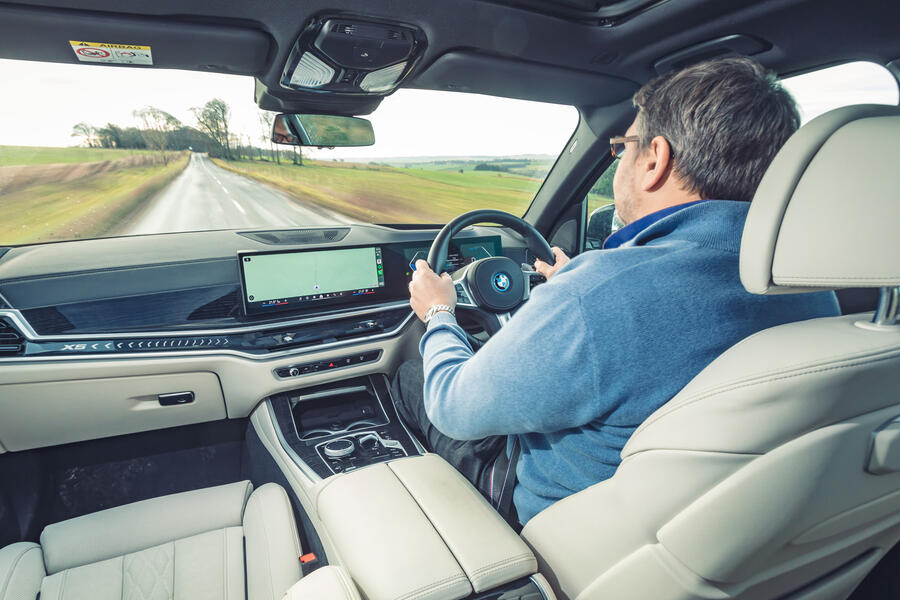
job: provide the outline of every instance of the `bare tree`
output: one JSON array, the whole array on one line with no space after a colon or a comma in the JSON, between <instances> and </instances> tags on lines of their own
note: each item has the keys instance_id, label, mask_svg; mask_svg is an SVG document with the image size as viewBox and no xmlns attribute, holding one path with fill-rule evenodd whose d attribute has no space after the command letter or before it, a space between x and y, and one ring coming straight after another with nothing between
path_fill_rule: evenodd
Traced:
<instances>
[{"instance_id":1,"label":"bare tree","mask_svg":"<svg viewBox=\"0 0 900 600\"><path fill-rule=\"evenodd\" d=\"M202 107L196 107L191 109L197 120L199 129L208 135L221 149L226 159L231 159L228 121L230 117L230 109L224 100L216 98L208 102Z\"/></svg>"},{"instance_id":2,"label":"bare tree","mask_svg":"<svg viewBox=\"0 0 900 600\"><path fill-rule=\"evenodd\" d=\"M261 140L269 145L270 160L274 163L277 159L280 164L280 160L276 156L276 149L272 140L272 132L275 114L275 113L268 111L259 111L258 117L261 128Z\"/></svg>"},{"instance_id":3,"label":"bare tree","mask_svg":"<svg viewBox=\"0 0 900 600\"><path fill-rule=\"evenodd\" d=\"M97 128L84 122L81 122L73 126L71 137L80 137L84 138L83 142L88 148L97 147Z\"/></svg>"},{"instance_id":4,"label":"bare tree","mask_svg":"<svg viewBox=\"0 0 900 600\"><path fill-rule=\"evenodd\" d=\"M147 106L143 108L134 110L133 115L140 120L143 126L141 133L148 147L162 153L164 164L168 163L168 157L165 151L168 145L170 134L182 126L181 122L169 113L155 107Z\"/></svg>"}]
</instances>

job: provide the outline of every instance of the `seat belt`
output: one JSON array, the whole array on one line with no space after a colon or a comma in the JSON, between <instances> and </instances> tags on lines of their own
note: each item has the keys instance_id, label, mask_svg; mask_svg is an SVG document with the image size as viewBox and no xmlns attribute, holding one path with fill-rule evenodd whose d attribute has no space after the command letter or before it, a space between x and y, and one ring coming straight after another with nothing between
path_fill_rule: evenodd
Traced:
<instances>
[{"instance_id":1,"label":"seat belt","mask_svg":"<svg viewBox=\"0 0 900 600\"><path fill-rule=\"evenodd\" d=\"M513 499L516 482L516 468L520 452L520 446L518 436L514 436L511 450L509 455L507 468L498 498L496 508L498 512L507 522L512 527L517 531L521 530L521 525L519 522L513 506Z\"/></svg>"}]
</instances>

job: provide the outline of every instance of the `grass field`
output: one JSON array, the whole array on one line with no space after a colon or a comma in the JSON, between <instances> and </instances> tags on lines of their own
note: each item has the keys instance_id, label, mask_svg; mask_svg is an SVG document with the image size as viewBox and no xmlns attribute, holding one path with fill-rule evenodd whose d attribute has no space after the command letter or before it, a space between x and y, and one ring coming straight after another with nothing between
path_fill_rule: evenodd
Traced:
<instances>
[{"instance_id":1,"label":"grass field","mask_svg":"<svg viewBox=\"0 0 900 600\"><path fill-rule=\"evenodd\" d=\"M541 184L540 179L513 174L488 171L458 171L314 161L306 161L302 167L286 164L280 165L258 162L216 160L219 166L279 188L302 201L309 202L331 209L363 222L394 223L443 223L463 212L477 208L495 208L519 215L523 215Z\"/></svg>"},{"instance_id":2,"label":"grass field","mask_svg":"<svg viewBox=\"0 0 900 600\"><path fill-rule=\"evenodd\" d=\"M508 158L438 159L417 163L405 162L399 159L395 160L388 160L384 165L398 168L453 172L481 172L474 169L480 164L488 164L510 174L523 176L543 180L555 162L555 157L548 156L535 158Z\"/></svg>"},{"instance_id":3,"label":"grass field","mask_svg":"<svg viewBox=\"0 0 900 600\"><path fill-rule=\"evenodd\" d=\"M588 203L587 214L590 215L592 211L602 206L612 203L614 199L597 194L592 193L588 195Z\"/></svg>"},{"instance_id":4,"label":"grass field","mask_svg":"<svg viewBox=\"0 0 900 600\"><path fill-rule=\"evenodd\" d=\"M72 181L43 183L0 196L0 239L6 244L21 244L112 235L140 209L142 203L173 180L187 166L188 154L184 153L174 157L167 166L161 164L135 168L123 168Z\"/></svg>"},{"instance_id":5,"label":"grass field","mask_svg":"<svg viewBox=\"0 0 900 600\"><path fill-rule=\"evenodd\" d=\"M0 146L0 166L25 165L92 162L121 159L134 154L147 154L151 151L141 150L124 150L74 147L63 148L51 147L7 146Z\"/></svg>"}]
</instances>

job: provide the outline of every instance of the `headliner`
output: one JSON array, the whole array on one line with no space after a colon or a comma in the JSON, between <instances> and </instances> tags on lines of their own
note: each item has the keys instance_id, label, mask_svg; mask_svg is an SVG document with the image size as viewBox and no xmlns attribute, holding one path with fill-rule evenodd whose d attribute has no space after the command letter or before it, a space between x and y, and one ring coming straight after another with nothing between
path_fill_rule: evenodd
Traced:
<instances>
[{"instance_id":1,"label":"headliner","mask_svg":"<svg viewBox=\"0 0 900 600\"><path fill-rule=\"evenodd\" d=\"M654 63L680 50L720 36L743 34L762 40L759 60L782 75L849 60L869 60L883 65L900 57L900 4L881 0L770 0L748 3L743 0L663 0L614 24L592 16L610 13L616 1L488 0L309 0L301 3L284 0L260 2L210 0L26 0L13 4L0 2L0 57L77 63L67 41L76 38L152 45L156 67L191 69L251 75L257 78L257 99L270 110L301 110L324 104L315 96L282 89L278 83L286 58L303 25L314 15L324 12L345 12L397 20L420 26L429 38L425 56L403 86L433 89L450 89L589 107L613 104L627 98L637 86L655 75ZM376 108L378 98L348 99L337 112L365 114ZM597 10L565 11L559 4L593 4ZM617 0L620 5L636 4L633 0Z\"/></svg>"}]
</instances>

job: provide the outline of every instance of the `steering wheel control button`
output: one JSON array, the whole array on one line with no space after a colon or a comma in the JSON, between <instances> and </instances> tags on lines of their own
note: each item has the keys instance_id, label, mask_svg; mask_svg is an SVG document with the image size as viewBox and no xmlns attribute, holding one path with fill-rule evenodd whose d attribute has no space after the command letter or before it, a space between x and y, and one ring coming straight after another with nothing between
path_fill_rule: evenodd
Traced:
<instances>
[{"instance_id":1,"label":"steering wheel control button","mask_svg":"<svg viewBox=\"0 0 900 600\"><path fill-rule=\"evenodd\" d=\"M355 445L353 441L347 438L343 438L327 443L323 448L323 453L328 457L334 459L339 459L349 456L355 452Z\"/></svg>"}]
</instances>

